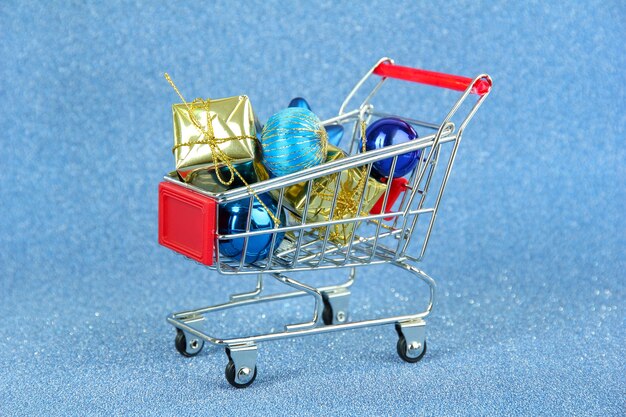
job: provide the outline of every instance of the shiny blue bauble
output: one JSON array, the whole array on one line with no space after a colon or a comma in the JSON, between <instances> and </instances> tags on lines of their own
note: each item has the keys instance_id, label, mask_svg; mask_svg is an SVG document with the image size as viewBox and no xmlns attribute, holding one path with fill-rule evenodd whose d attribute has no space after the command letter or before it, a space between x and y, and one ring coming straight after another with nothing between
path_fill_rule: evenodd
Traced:
<instances>
[{"instance_id":1,"label":"shiny blue bauble","mask_svg":"<svg viewBox=\"0 0 626 417\"><path fill-rule=\"evenodd\" d=\"M219 205L219 220L218 229L220 234L232 234L245 232L249 208L249 199ZM272 234L266 234L249 237L245 257L245 263L251 263L265 259L269 254L272 241ZM274 222L266 210L257 199L253 197L250 231L274 229ZM245 238L234 238L236 239L222 240L218 243L221 256L226 256L240 261L245 243ZM276 213L277 206L273 199L266 193L258 196L275 216L279 218L282 225L286 222L284 212ZM284 233L277 233L274 249L278 248L284 237Z\"/></svg>"},{"instance_id":2,"label":"shiny blue bauble","mask_svg":"<svg viewBox=\"0 0 626 417\"><path fill-rule=\"evenodd\" d=\"M261 162L273 176L281 176L296 172L325 162L327 154L327 134L318 117L309 110L301 107L291 107L282 110L269 118L262 131L260 142L260 154Z\"/></svg>"},{"instance_id":3,"label":"shiny blue bauble","mask_svg":"<svg viewBox=\"0 0 626 417\"><path fill-rule=\"evenodd\" d=\"M344 133L344 129L342 125L329 125L325 127L328 138L328 143L336 147L338 147Z\"/></svg>"},{"instance_id":4,"label":"shiny blue bauble","mask_svg":"<svg viewBox=\"0 0 626 417\"><path fill-rule=\"evenodd\" d=\"M298 107L308 109L306 110L311 110L311 108L307 101L303 98L301 97L297 97L293 99L289 103L288 107Z\"/></svg>"},{"instance_id":5,"label":"shiny blue bauble","mask_svg":"<svg viewBox=\"0 0 626 417\"><path fill-rule=\"evenodd\" d=\"M397 118L383 118L376 121L369 126L366 131L366 150L371 150L380 149L389 146L407 142L416 139L418 135L409 123ZM402 177L410 173L416 167L421 155L421 150L416 150L398 156L394 172L394 177ZM372 166L372 176L376 178L390 177L393 158L389 158L375 162Z\"/></svg>"}]
</instances>

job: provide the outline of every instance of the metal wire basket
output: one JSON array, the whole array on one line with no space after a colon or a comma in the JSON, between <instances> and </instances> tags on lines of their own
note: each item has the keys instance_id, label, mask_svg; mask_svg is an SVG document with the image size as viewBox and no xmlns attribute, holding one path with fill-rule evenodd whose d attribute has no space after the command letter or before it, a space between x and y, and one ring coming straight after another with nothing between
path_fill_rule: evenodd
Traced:
<instances>
[{"instance_id":1,"label":"metal wire basket","mask_svg":"<svg viewBox=\"0 0 626 417\"><path fill-rule=\"evenodd\" d=\"M284 176L217 193L211 193L180 181L175 175L167 175L164 179L170 192L193 193L193 199L215 206L238 201L249 205L246 231L224 234L215 233L214 241L210 242L208 267L228 275L257 274L257 285L253 291L232 295L227 303L172 314L166 320L177 328L176 347L184 356L193 356L199 353L205 342L225 347L228 358L225 378L235 387L247 387L256 377L257 344L262 341L288 337L388 324L395 324L398 335L397 351L400 357L409 362L418 362L426 352L424 318L431 312L435 294L435 281L415 266L424 256L463 133L467 125L491 90L492 81L488 75L482 73L473 79L398 66L390 58L383 58L376 63L354 87L341 106L337 116L322 122L325 126L340 125L353 134L347 136L342 144L350 156ZM431 123L408 117L401 118L426 134L415 140L367 152L359 152L362 122L368 124L377 119L396 115L380 111L374 107L373 99L389 78L416 82L463 92L441 123ZM391 263L428 284L430 296L426 309L414 314L349 322L348 303L357 267ZM311 320L304 323L288 324L282 331L227 339L211 336L204 331L207 313L256 303L282 300L306 295L312 296L315 301ZM286 190L296 185L306 190L303 210L306 214L317 180L337 176L331 201L330 214L321 220L312 221L303 215L266 230L252 230L250 215L255 196L269 192L276 198L279 212L284 207ZM368 185L358 198L358 209L350 216L336 216L340 186L339 176L356 169L369 177L373 163L391 158L392 163L386 189L380 200L381 211L367 213L362 210ZM244 238L244 254L251 237L265 235L272 237L269 257L247 264L245 255L238 260L223 257L218 249L219 242ZM287 276L291 272L350 267L348 281L325 287L316 287ZM418 165L402 180L392 177L400 155L418 150L420 154ZM295 289L281 294L265 294L263 281L264 274ZM348 111L356 95L371 77L379 77L378 81L358 106ZM461 107L472 95L478 98L464 115L458 114ZM351 231L341 240L333 239L333 227ZM418 239L419 251L414 255L409 249L415 247L414 236ZM277 234L284 234L285 238L278 244ZM394 203L394 193L402 195ZM160 224L160 229L166 228L168 224Z\"/></svg>"}]
</instances>

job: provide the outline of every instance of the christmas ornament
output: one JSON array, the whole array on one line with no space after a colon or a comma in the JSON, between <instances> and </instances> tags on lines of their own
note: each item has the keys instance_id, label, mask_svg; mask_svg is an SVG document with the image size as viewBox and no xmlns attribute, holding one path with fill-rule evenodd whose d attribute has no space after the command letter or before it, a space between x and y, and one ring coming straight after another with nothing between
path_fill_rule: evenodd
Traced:
<instances>
[{"instance_id":1,"label":"christmas ornament","mask_svg":"<svg viewBox=\"0 0 626 417\"><path fill-rule=\"evenodd\" d=\"M261 136L261 162L272 176L282 176L320 164L325 161L327 153L327 134L318 117L308 109L297 107L293 107L284 109L270 117L263 129Z\"/></svg>"},{"instance_id":2,"label":"christmas ornament","mask_svg":"<svg viewBox=\"0 0 626 417\"><path fill-rule=\"evenodd\" d=\"M293 108L293 107L297 107L304 108L308 110L312 110L308 103L304 98L300 97L295 97L297 98L292 99L289 104L288 107Z\"/></svg>"},{"instance_id":3,"label":"christmas ornament","mask_svg":"<svg viewBox=\"0 0 626 417\"><path fill-rule=\"evenodd\" d=\"M366 137L366 150L374 150L401 143L405 143L418 137L414 129L406 122L397 118L382 118L373 123L367 128ZM394 177L401 177L410 173L417 164L421 155L421 150L416 150L398 156L395 168ZM375 162L372 167L372 175L376 178L389 177L391 173L391 168L393 157Z\"/></svg>"},{"instance_id":4,"label":"christmas ornament","mask_svg":"<svg viewBox=\"0 0 626 417\"><path fill-rule=\"evenodd\" d=\"M333 146L338 147L344 133L344 129L342 125L329 125L325 127L328 138L328 143Z\"/></svg>"},{"instance_id":5,"label":"christmas ornament","mask_svg":"<svg viewBox=\"0 0 626 417\"><path fill-rule=\"evenodd\" d=\"M220 205L219 210L218 229L220 234L245 233L248 216L250 199L246 199ZM272 229L276 226L272 216L279 217L281 225L285 223L285 213L276 213L277 205L268 194L262 194L253 200L252 212L250 216L250 231L267 230ZM269 254L273 238L272 233L249 237L245 255L245 263L252 263L265 259ZM240 261L245 243L245 237L219 241L219 250L221 255ZM278 248L284 237L284 233L276 233L274 248ZM272 211L272 215L268 214L268 209ZM264 203L264 207L259 200Z\"/></svg>"},{"instance_id":6,"label":"christmas ornament","mask_svg":"<svg viewBox=\"0 0 626 417\"><path fill-rule=\"evenodd\" d=\"M330 125L325 127L328 138L328 143L334 146L338 146L344 133L344 129L342 125ZM296 107L305 108L311 111L311 107L305 99L301 97L297 97L291 100L288 107Z\"/></svg>"}]
</instances>

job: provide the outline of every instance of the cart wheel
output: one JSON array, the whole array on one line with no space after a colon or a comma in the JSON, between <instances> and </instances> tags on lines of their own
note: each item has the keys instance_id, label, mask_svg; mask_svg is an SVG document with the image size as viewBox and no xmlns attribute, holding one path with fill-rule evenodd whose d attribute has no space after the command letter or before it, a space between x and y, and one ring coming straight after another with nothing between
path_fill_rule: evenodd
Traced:
<instances>
[{"instance_id":1,"label":"cart wheel","mask_svg":"<svg viewBox=\"0 0 626 417\"><path fill-rule=\"evenodd\" d=\"M421 360L424 355L425 355L427 348L426 340L425 339L422 347L418 342L414 342L409 352L406 340L404 336L400 336L397 343L397 351L400 358L407 362L411 363L415 363Z\"/></svg>"},{"instance_id":2,"label":"cart wheel","mask_svg":"<svg viewBox=\"0 0 626 417\"><path fill-rule=\"evenodd\" d=\"M248 368L243 368L239 371L240 375L240 379L246 380L248 381L244 383L240 383L236 382L236 375L237 371L233 361L229 360L228 364L226 365L225 372L225 376L227 380L233 387L238 388L245 388L254 382L257 375L257 369L255 365L254 370L252 375L250 378L250 374L252 371Z\"/></svg>"},{"instance_id":3,"label":"cart wheel","mask_svg":"<svg viewBox=\"0 0 626 417\"><path fill-rule=\"evenodd\" d=\"M336 325L345 323L348 319L349 301L351 293L347 288L336 288L331 290L322 292L323 305L322 316L322 320L325 325Z\"/></svg>"},{"instance_id":4,"label":"cart wheel","mask_svg":"<svg viewBox=\"0 0 626 417\"><path fill-rule=\"evenodd\" d=\"M190 343L190 349L188 349L185 333L181 330L177 328L177 332L175 340L175 347L179 353L186 357L192 357L197 355L202 349L204 345L204 341L201 339L193 339Z\"/></svg>"},{"instance_id":5,"label":"cart wheel","mask_svg":"<svg viewBox=\"0 0 626 417\"><path fill-rule=\"evenodd\" d=\"M334 315L333 310L327 298L328 297L324 297L323 302L324 302L324 306L322 314L322 319L324 324L327 325L332 325L333 323L333 319Z\"/></svg>"}]
</instances>

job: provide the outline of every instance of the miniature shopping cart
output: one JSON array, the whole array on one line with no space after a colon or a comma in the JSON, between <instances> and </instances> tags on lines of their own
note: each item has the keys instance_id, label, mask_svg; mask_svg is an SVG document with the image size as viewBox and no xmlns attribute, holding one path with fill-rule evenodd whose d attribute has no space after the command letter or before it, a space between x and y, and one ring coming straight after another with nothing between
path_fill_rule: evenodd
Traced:
<instances>
[{"instance_id":1,"label":"miniature shopping cart","mask_svg":"<svg viewBox=\"0 0 626 417\"><path fill-rule=\"evenodd\" d=\"M226 378L231 385L241 388L250 385L257 376L257 344L264 341L389 324L394 324L398 335L397 352L404 361L417 363L426 353L425 318L432 310L435 294L435 281L415 265L423 259L446 185L466 126L489 93L492 83L488 75L482 74L473 79L398 66L390 58L383 58L373 66L355 86L340 107L338 115L322 122L325 126L342 125L347 133L341 144L350 156L288 175L217 193L211 193L180 181L174 174L166 176L159 189L159 242L164 245L226 275L257 274L257 282L254 291L231 295L229 301L222 304L171 314L166 320L177 329L175 346L183 356L196 356L206 342L224 347L227 355ZM286 187L304 183L307 187L305 211L311 196L312 184L316 179L356 168L366 170L369 177L373 162L393 158L386 189L375 209L365 214L361 210L366 192L361 193L358 212L350 218L333 219L332 213L336 209L339 184L338 180L330 215L323 221L308 221L305 215L264 230L252 230L250 214L246 231L221 235L217 229L219 205L240 201L252 208L254 196L270 192L277 196L278 213L283 208ZM396 115L379 111L371 102L389 77L463 92L441 123L430 123L411 118L401 117L416 129L427 133L414 140L375 150L359 153L362 122L369 123L380 118ZM393 265L424 282L430 291L426 310L412 314L353 321L348 316L349 299L357 268L376 264ZM229 338L214 337L205 330L209 313L264 302L281 301L308 295L315 300L311 321L286 325L280 331ZM271 236L271 249L266 259L246 264L244 256L237 260L221 256L218 247L220 241L243 238L245 254L249 238L263 234ZM290 273L347 267L348 281L320 288L295 279ZM421 149L418 165L405 178L394 178L393 174L399 155ZM339 243L329 238L330 228L340 224L350 224L354 228L348 240ZM263 277L269 277L292 288L291 292L266 294ZM365 97L358 107L348 110L358 94ZM371 84L375 80L372 90L364 93L364 84ZM282 240L275 238L279 233L285 236Z\"/></svg>"}]
</instances>

